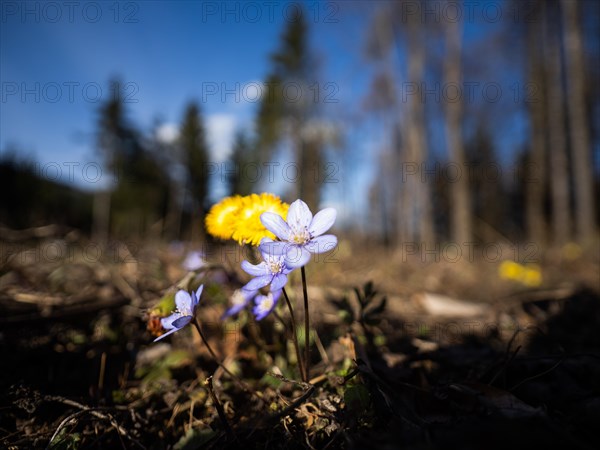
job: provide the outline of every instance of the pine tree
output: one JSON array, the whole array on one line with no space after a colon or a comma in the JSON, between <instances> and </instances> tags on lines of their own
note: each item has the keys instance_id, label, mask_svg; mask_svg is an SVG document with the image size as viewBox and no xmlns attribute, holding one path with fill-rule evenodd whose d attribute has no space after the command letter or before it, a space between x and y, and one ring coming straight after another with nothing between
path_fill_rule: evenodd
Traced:
<instances>
[{"instance_id":1,"label":"pine tree","mask_svg":"<svg viewBox=\"0 0 600 450\"><path fill-rule=\"evenodd\" d=\"M190 102L186 108L180 129L179 144L181 151L183 164L185 168L187 188L192 206L192 237L197 232L203 234L203 222L208 194L208 169L209 155L204 126L199 106L194 102Z\"/></svg>"}]
</instances>

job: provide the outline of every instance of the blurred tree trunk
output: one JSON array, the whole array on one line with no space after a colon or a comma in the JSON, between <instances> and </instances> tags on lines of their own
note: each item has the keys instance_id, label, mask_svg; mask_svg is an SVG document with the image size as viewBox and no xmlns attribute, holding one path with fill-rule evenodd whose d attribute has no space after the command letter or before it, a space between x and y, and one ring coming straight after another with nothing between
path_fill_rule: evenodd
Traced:
<instances>
[{"instance_id":1,"label":"blurred tree trunk","mask_svg":"<svg viewBox=\"0 0 600 450\"><path fill-rule=\"evenodd\" d=\"M301 4L295 3L293 16L289 19L282 35L279 50L271 55L272 69L267 79L268 95L264 96L259 107L257 120L258 144L261 159L265 160L272 156L277 144L285 138L289 139L296 171L291 170L283 176L292 185L291 199L302 198L313 210L318 208L320 200L323 163L323 152L327 142L323 140L316 122L311 122L316 116L321 93L313 91L315 86L319 88L315 74L316 65L310 49L307 18L305 9ZM287 89L295 85L300 93L300 98L292 99L295 89Z\"/></svg>"},{"instance_id":2,"label":"blurred tree trunk","mask_svg":"<svg viewBox=\"0 0 600 450\"><path fill-rule=\"evenodd\" d=\"M320 201L320 195L324 177L324 170L323 151L324 139L317 123L306 123L299 141L295 160L299 162L299 168L298 168L300 175L297 188L299 197L314 209L318 208Z\"/></svg>"},{"instance_id":3,"label":"blurred tree trunk","mask_svg":"<svg viewBox=\"0 0 600 450\"><path fill-rule=\"evenodd\" d=\"M392 47L395 40L393 25L394 16L390 5L385 5L375 14L369 31L367 45L367 55L379 64L380 69L373 79L366 106L378 114L382 125L383 137L377 164L378 175L371 186L370 195L370 202L373 210L371 215L374 222L379 225L380 233L384 246L390 248L406 238L404 231L406 227L403 218L409 215L403 210L407 204L403 203L405 187L405 180L400 176L404 155L399 122L399 108L395 86L397 74L394 67L395 57Z\"/></svg>"},{"instance_id":4,"label":"blurred tree trunk","mask_svg":"<svg viewBox=\"0 0 600 450\"><path fill-rule=\"evenodd\" d=\"M547 142L545 129L547 105L545 92L547 92L543 66L541 47L541 29L539 20L535 20L529 26L527 32L528 45L527 50L527 59L529 64L530 80L531 85L538 87L538 94L528 103L529 109L531 132L531 147L526 173L524 175L526 203L525 207L527 234L529 240L544 246L547 242L544 206L546 179L546 154Z\"/></svg>"},{"instance_id":5,"label":"blurred tree trunk","mask_svg":"<svg viewBox=\"0 0 600 450\"><path fill-rule=\"evenodd\" d=\"M249 174L250 167L255 165L259 167L259 157L256 145L244 130L239 130L236 134L233 146L233 150L230 160L233 166L233 172L227 177L228 185L228 195L240 195L245 196L252 193L256 182L253 175Z\"/></svg>"},{"instance_id":6,"label":"blurred tree trunk","mask_svg":"<svg viewBox=\"0 0 600 450\"><path fill-rule=\"evenodd\" d=\"M105 248L108 242L110 226L110 214L111 192L108 190L99 190L94 193L93 202L93 222L92 235L94 240L101 248Z\"/></svg>"},{"instance_id":7,"label":"blurred tree trunk","mask_svg":"<svg viewBox=\"0 0 600 450\"><path fill-rule=\"evenodd\" d=\"M164 228L164 237L170 240L179 240L181 232L181 222L183 210L182 193L177 183L173 180L170 180L169 196Z\"/></svg>"},{"instance_id":8,"label":"blurred tree trunk","mask_svg":"<svg viewBox=\"0 0 600 450\"><path fill-rule=\"evenodd\" d=\"M406 113L405 128L403 134L406 138L406 161L410 164L416 164L418 174L407 177L407 182L402 192L401 204L405 207L398 212L402 217L403 221L416 219L417 227L417 234L421 245L431 245L434 241L434 232L429 181L424 172L428 154L426 136L424 102L422 94L422 84L424 77L426 54L424 41L425 37L421 31L422 25L415 16L411 16L408 21L407 45L408 53L408 82L416 87L416 93L410 96ZM412 203L413 214L406 215L408 208Z\"/></svg>"},{"instance_id":9,"label":"blurred tree trunk","mask_svg":"<svg viewBox=\"0 0 600 450\"><path fill-rule=\"evenodd\" d=\"M456 99L445 99L446 113L446 137L450 162L460 168L461 176L450 185L452 202L450 211L451 219L451 238L457 245L463 245L472 241L472 214L469 193L469 184L468 169L465 164L465 154L462 127L462 118L463 110L461 98L458 94ZM459 21L446 21L446 40L447 50L445 59L444 70L445 86L456 86L458 93L462 84L461 65L461 59L462 29Z\"/></svg>"},{"instance_id":10,"label":"blurred tree trunk","mask_svg":"<svg viewBox=\"0 0 600 450\"><path fill-rule=\"evenodd\" d=\"M568 241L570 237L569 183L564 110L564 95L562 79L560 42L555 31L558 23L550 19L558 19L558 17L548 15L549 11L545 11L545 34L548 88L548 118L550 169L552 174L551 183L552 213L553 239L555 244L561 245Z\"/></svg>"},{"instance_id":11,"label":"blurred tree trunk","mask_svg":"<svg viewBox=\"0 0 600 450\"><path fill-rule=\"evenodd\" d=\"M585 105L585 70L584 55L581 25L579 18L579 9L581 2L572 0L561 0L562 16L563 20L566 70L567 82L567 102L574 175L576 228L578 237L581 241L588 241L593 238L595 226L595 206L593 196L593 166L592 162L588 120Z\"/></svg>"}]
</instances>

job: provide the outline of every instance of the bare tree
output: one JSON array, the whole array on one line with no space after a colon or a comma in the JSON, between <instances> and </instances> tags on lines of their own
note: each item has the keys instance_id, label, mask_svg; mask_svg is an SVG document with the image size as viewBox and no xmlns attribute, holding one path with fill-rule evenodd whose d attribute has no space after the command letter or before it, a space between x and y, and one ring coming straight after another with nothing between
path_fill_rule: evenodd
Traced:
<instances>
[{"instance_id":1,"label":"bare tree","mask_svg":"<svg viewBox=\"0 0 600 450\"><path fill-rule=\"evenodd\" d=\"M588 241L593 238L595 226L595 205L593 197L593 171L588 120L585 107L585 74L584 53L579 10L581 2L572 0L561 0L562 17L563 21L567 84L567 100L573 167L575 175L574 179L575 197L575 212L577 235L583 241Z\"/></svg>"},{"instance_id":2,"label":"bare tree","mask_svg":"<svg viewBox=\"0 0 600 450\"><path fill-rule=\"evenodd\" d=\"M564 110L564 95L562 79L560 41L555 32L558 16L550 15L548 11L544 3L545 15L545 34L548 88L547 94L550 168L552 173L551 184L552 214L553 239L555 244L564 244L570 237L569 178Z\"/></svg>"},{"instance_id":3,"label":"bare tree","mask_svg":"<svg viewBox=\"0 0 600 450\"><path fill-rule=\"evenodd\" d=\"M403 205L412 205L414 214L409 214L409 218L416 217L418 229L418 238L423 245L431 244L435 240L434 233L433 218L431 202L430 187L427 179L422 176L421 172L425 167L428 157L428 150L426 138L425 115L424 101L422 94L422 83L424 79L426 56L425 33L417 15L410 15L407 20L406 37L406 42L408 65L408 82L417 88L417 95L411 95L408 103L404 124L403 135L406 139L404 147L407 162L414 164L419 168L419 176L407 178L408 183L403 188L401 201ZM404 216L407 206L397 212ZM400 219L406 220L406 216Z\"/></svg>"},{"instance_id":4,"label":"bare tree","mask_svg":"<svg viewBox=\"0 0 600 450\"><path fill-rule=\"evenodd\" d=\"M446 119L445 123L447 144L450 162L461 168L461 175L451 186L451 194L452 202L450 211L451 219L451 236L455 243L462 245L472 240L472 215L470 198L468 173L465 163L465 155L462 125L463 107L461 98L458 94L456 99L445 99L445 109ZM444 68L445 85L449 88L453 86L460 90L462 79L461 60L462 28L460 22L447 20L446 25L446 41L447 47Z\"/></svg>"},{"instance_id":5,"label":"bare tree","mask_svg":"<svg viewBox=\"0 0 600 450\"><path fill-rule=\"evenodd\" d=\"M541 53L541 29L539 19L528 24L527 35L527 57L530 83L537 88L538 95L528 103L529 108L531 135L531 147L527 167L527 173L523 175L525 183L525 214L528 239L545 245L547 240L544 216L544 204L546 180L546 157L547 139L545 129L547 104L545 93L545 78Z\"/></svg>"}]
</instances>

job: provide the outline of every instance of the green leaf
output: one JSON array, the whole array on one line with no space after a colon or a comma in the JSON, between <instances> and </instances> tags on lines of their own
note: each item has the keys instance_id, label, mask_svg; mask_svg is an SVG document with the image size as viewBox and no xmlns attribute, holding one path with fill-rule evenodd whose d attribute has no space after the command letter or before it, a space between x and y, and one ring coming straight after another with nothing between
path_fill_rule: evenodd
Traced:
<instances>
[{"instance_id":1,"label":"green leaf","mask_svg":"<svg viewBox=\"0 0 600 450\"><path fill-rule=\"evenodd\" d=\"M75 450L79 448L81 437L79 433L68 434L66 427L61 429L57 436L49 443L48 448L54 450Z\"/></svg>"}]
</instances>

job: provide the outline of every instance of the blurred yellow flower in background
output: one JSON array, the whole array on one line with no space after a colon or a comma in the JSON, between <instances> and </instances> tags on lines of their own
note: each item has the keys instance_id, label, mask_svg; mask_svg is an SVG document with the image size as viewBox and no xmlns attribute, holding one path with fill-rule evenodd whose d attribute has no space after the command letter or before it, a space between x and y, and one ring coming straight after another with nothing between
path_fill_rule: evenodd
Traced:
<instances>
[{"instance_id":1,"label":"blurred yellow flower in background","mask_svg":"<svg viewBox=\"0 0 600 450\"><path fill-rule=\"evenodd\" d=\"M233 234L235 223L237 219L237 214L242 205L242 197L238 195L230 197L227 197L218 203L212 206L205 219L205 223L207 232L214 237L222 239L231 239Z\"/></svg>"},{"instance_id":2,"label":"blurred yellow flower in background","mask_svg":"<svg viewBox=\"0 0 600 450\"><path fill-rule=\"evenodd\" d=\"M267 230L261 222L260 217L263 212L273 212L286 219L289 205L281 201L279 197L270 193L254 194L242 197L238 195L225 198L211 208L205 219L206 229L209 234L220 239L235 239L240 245L247 244L257 246L264 237L275 238L273 234Z\"/></svg>"},{"instance_id":3,"label":"blurred yellow flower in background","mask_svg":"<svg viewBox=\"0 0 600 450\"><path fill-rule=\"evenodd\" d=\"M289 205L281 201L281 199L273 194L263 193L259 195L253 194L242 198L242 206L238 212L238 216L232 237L241 245L247 243L257 246L263 238L268 237L275 240L275 235L265 228L260 219L261 214L265 212L271 212L279 215L285 220L287 216Z\"/></svg>"},{"instance_id":4,"label":"blurred yellow flower in background","mask_svg":"<svg viewBox=\"0 0 600 450\"><path fill-rule=\"evenodd\" d=\"M504 260L498 268L498 275L503 279L516 281L530 287L536 287L541 285L542 281L542 275L541 268L536 264L523 265L509 260Z\"/></svg>"}]
</instances>

